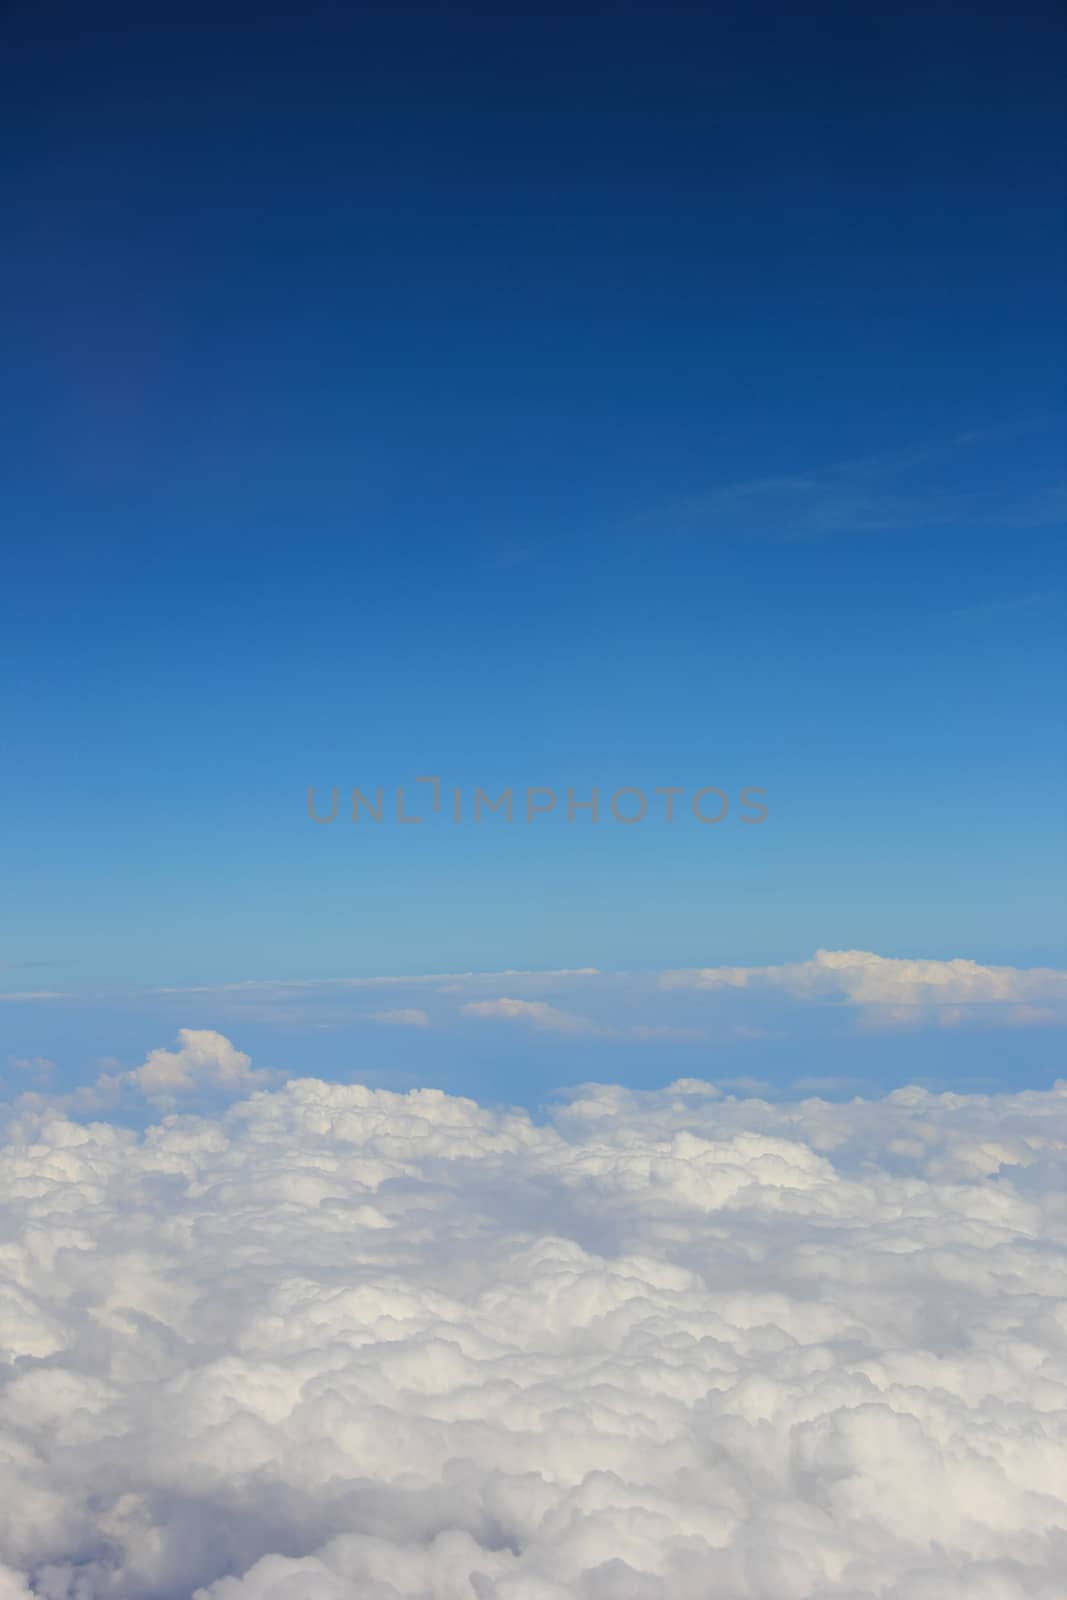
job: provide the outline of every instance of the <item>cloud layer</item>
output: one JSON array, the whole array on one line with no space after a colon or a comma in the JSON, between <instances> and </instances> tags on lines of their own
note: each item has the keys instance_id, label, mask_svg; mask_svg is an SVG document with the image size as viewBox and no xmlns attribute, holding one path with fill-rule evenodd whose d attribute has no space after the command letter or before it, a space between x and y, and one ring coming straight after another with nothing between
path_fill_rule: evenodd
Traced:
<instances>
[{"instance_id":1,"label":"cloud layer","mask_svg":"<svg viewBox=\"0 0 1067 1600\"><path fill-rule=\"evenodd\" d=\"M617 1023L613 1015L590 1015L572 1008L583 994L591 1001L628 997L664 998L685 991L715 1006L710 1020L723 1019L737 1005L774 991L796 1006L841 1006L851 1011L863 1029L892 1029L911 1026L952 1027L986 1025L1013 1028L1067 1023L1067 970L984 965L963 957L949 960L885 957L868 951L819 949L809 959L770 966L688 968L649 973L604 972L594 968L539 972L473 973L374 978L231 985L206 992L227 996L258 994L283 999L399 986L452 998L459 1018L518 1023L552 1036L690 1042L709 1037L709 1025L652 1015L644 1022ZM446 1008L432 1017L420 1008L426 1026L447 1025L453 1014ZM567 996L568 1004L560 1007L549 997Z\"/></svg>"},{"instance_id":2,"label":"cloud layer","mask_svg":"<svg viewBox=\"0 0 1067 1600\"><path fill-rule=\"evenodd\" d=\"M878 1102L766 1104L687 1079L653 1095L600 1085L578 1091L547 1124L426 1089L403 1095L300 1078L240 1101L219 1119L169 1115L142 1135L101 1121L84 1127L48 1104L25 1108L9 1127L0 1162L0 1600L444 1600L1062 1600L1067 1557L1067 1227L1062 1181L1067 1140L1067 1087L987 1098L901 1090ZM179 1051L149 1055L150 1091L178 1090L189 1070L239 1086L251 1066L229 1041L186 1034Z\"/></svg>"},{"instance_id":3,"label":"cloud layer","mask_svg":"<svg viewBox=\"0 0 1067 1600\"><path fill-rule=\"evenodd\" d=\"M295 980L273 979L151 990L143 997L157 1002L210 1005L213 1022L236 1023L314 1020L316 1027L355 1022L390 1024L423 1030L470 1027L487 1021L516 1023L547 1038L691 1043L705 1041L721 1043L765 1029L767 1007L776 1006L776 1029L814 1009L844 1014L858 1030L978 1026L1015 1029L1067 1024L1067 969L985 965L968 958L940 959L883 956L870 951L818 949L810 958L773 965L696 967L663 971L606 971L591 967L537 971L514 970ZM77 995L0 994L11 1001L76 1001Z\"/></svg>"}]
</instances>

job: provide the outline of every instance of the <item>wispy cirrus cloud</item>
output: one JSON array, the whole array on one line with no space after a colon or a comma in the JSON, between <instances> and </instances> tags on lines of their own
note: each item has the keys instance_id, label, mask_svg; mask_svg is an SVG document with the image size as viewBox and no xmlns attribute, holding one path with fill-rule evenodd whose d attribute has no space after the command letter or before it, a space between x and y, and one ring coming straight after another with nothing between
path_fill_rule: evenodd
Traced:
<instances>
[{"instance_id":1,"label":"wispy cirrus cloud","mask_svg":"<svg viewBox=\"0 0 1067 1600\"><path fill-rule=\"evenodd\" d=\"M46 1001L60 1000L66 998L63 992L40 990L33 991L0 992L0 1004L25 1004Z\"/></svg>"},{"instance_id":2,"label":"wispy cirrus cloud","mask_svg":"<svg viewBox=\"0 0 1067 1600\"><path fill-rule=\"evenodd\" d=\"M310 990L327 991L366 990L384 987L407 986L411 987L456 988L481 984L496 985L506 982L512 985L529 981L541 984L547 981L591 978L602 975L596 967L555 969L502 969L495 971L469 971L420 974L383 974L368 976L289 979L251 979L212 984L155 987L151 992L161 995L233 995L263 993L297 993Z\"/></svg>"},{"instance_id":3,"label":"wispy cirrus cloud","mask_svg":"<svg viewBox=\"0 0 1067 1600\"><path fill-rule=\"evenodd\" d=\"M957 434L916 446L760 478L730 482L686 498L676 509L683 526L717 526L738 533L782 539L818 539L832 536L960 526L1044 528L1067 524L1067 495L1059 440L1062 418L1039 417Z\"/></svg>"}]
</instances>

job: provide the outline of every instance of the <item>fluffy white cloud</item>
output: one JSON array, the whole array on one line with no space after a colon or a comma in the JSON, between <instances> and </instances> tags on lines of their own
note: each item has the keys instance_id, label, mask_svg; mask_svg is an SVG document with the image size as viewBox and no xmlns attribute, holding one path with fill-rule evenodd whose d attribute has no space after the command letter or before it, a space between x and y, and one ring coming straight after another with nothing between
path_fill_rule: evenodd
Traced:
<instances>
[{"instance_id":1,"label":"fluffy white cloud","mask_svg":"<svg viewBox=\"0 0 1067 1600\"><path fill-rule=\"evenodd\" d=\"M226 1037L212 1030L183 1029L179 1031L180 1048L174 1052L159 1048L151 1051L143 1064L127 1076L146 1096L152 1098L193 1092L204 1085L213 1085L230 1090L241 1090L254 1084L258 1075L252 1071L250 1056L236 1049Z\"/></svg>"},{"instance_id":2,"label":"fluffy white cloud","mask_svg":"<svg viewBox=\"0 0 1067 1600\"><path fill-rule=\"evenodd\" d=\"M181 1028L178 1037L179 1049L154 1048L139 1067L126 1071L102 1072L92 1084L80 1086L63 1095L24 1094L19 1103L29 1111L44 1106L79 1114L112 1110L141 1096L158 1109L173 1108L183 1096L195 1101L213 1097L233 1097L278 1080L276 1072L253 1070L250 1056L236 1049L229 1039L217 1031ZM55 1072L55 1064L43 1058L8 1059L14 1067L30 1071L31 1081L44 1085Z\"/></svg>"},{"instance_id":3,"label":"fluffy white cloud","mask_svg":"<svg viewBox=\"0 0 1067 1600\"><path fill-rule=\"evenodd\" d=\"M181 1028L179 1032L179 1049L171 1051L160 1047L151 1051L142 1065L127 1072L101 1075L92 1088L74 1093L74 1105L80 1099L89 1107L105 1106L131 1089L151 1101L165 1105L173 1103L177 1097L215 1090L234 1095L270 1081L272 1074L252 1070L250 1056L234 1047L228 1038L214 1030Z\"/></svg>"},{"instance_id":4,"label":"fluffy white cloud","mask_svg":"<svg viewBox=\"0 0 1067 1600\"><path fill-rule=\"evenodd\" d=\"M577 1091L547 1125L430 1090L399 1094L300 1078L242 1100L217 1119L169 1115L142 1134L100 1121L84 1127L50 1105L25 1106L8 1126L0 1174L0 1600L432 1600L1063 1600L1067 1550L1067 1088L988 1097L900 1090L880 1101L777 1103L729 1097L696 1078L647 1095L599 1084ZM152 1052L149 1088L174 1089L194 1069L235 1081L251 1072L246 1057L187 1034L178 1052Z\"/></svg>"}]
</instances>

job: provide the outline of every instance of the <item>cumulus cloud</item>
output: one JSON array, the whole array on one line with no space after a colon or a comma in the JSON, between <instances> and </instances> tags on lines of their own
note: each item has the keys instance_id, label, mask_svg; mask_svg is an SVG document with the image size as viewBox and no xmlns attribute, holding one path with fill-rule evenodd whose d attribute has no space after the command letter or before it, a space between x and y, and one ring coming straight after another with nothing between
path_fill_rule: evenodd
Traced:
<instances>
[{"instance_id":1,"label":"cumulus cloud","mask_svg":"<svg viewBox=\"0 0 1067 1600\"><path fill-rule=\"evenodd\" d=\"M250 1056L236 1048L226 1036L212 1029L179 1029L177 1050L153 1049L141 1065L131 1070L101 1073L93 1084L77 1088L64 1096L25 1095L26 1104L47 1103L59 1110L90 1112L112 1108L133 1094L161 1108L174 1106L180 1098L216 1094L235 1096L276 1080L277 1074L252 1068ZM43 1063L54 1071L54 1063Z\"/></svg>"},{"instance_id":2,"label":"cumulus cloud","mask_svg":"<svg viewBox=\"0 0 1067 1600\"><path fill-rule=\"evenodd\" d=\"M864 951L835 951L819 949L810 960L773 966L679 969L658 975L661 989L732 990L778 988L796 1000L835 1001L869 1009L883 1025L905 1024L929 1018L951 1027L980 1016L981 1008L997 1007L996 1021L1014 1026L1037 1025L1064 1019L1064 1013L1036 1003L1044 1001L1067 1002L1067 972L1059 969L986 966L967 959L937 960L891 958Z\"/></svg>"},{"instance_id":3,"label":"cumulus cloud","mask_svg":"<svg viewBox=\"0 0 1067 1600\"><path fill-rule=\"evenodd\" d=\"M1062 1600L1067 1540L1067 1087L983 1097L902 1089L879 1101L766 1103L684 1078L653 1094L594 1084L575 1090L546 1123L427 1089L404 1094L296 1078L249 1094L216 1117L168 1114L142 1134L101 1120L83 1126L48 1104L21 1108L0 1153L0 1600L534 1600ZM241 1050L191 1033L146 1059L142 1087L168 1091L202 1071L233 1084L252 1072Z\"/></svg>"},{"instance_id":4,"label":"cumulus cloud","mask_svg":"<svg viewBox=\"0 0 1067 1600\"><path fill-rule=\"evenodd\" d=\"M236 1049L226 1037L212 1030L182 1029L179 1033L180 1047L174 1051L158 1048L151 1051L143 1064L127 1075L129 1080L149 1098L190 1093L206 1084L239 1091L257 1081L257 1074L251 1070L250 1056Z\"/></svg>"}]
</instances>

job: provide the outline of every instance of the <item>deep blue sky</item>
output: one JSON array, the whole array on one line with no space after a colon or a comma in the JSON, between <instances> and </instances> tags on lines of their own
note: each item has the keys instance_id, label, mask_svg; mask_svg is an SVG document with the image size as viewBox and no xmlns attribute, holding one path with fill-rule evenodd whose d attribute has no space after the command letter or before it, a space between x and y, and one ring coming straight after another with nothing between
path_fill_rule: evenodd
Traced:
<instances>
[{"instance_id":1,"label":"deep blue sky","mask_svg":"<svg viewBox=\"0 0 1067 1600\"><path fill-rule=\"evenodd\" d=\"M70 989L517 966L654 966L792 960L822 946L1022 964L1063 962L1064 304L1062 30L1052 7L617 6L430 6L175 9L17 8L4 57L5 350L1 388L7 541L0 605L4 692L0 962L0 987ZM306 786L391 786L434 771L461 785L763 784L772 810L764 829L742 827L314 829L303 814Z\"/></svg>"}]
</instances>

